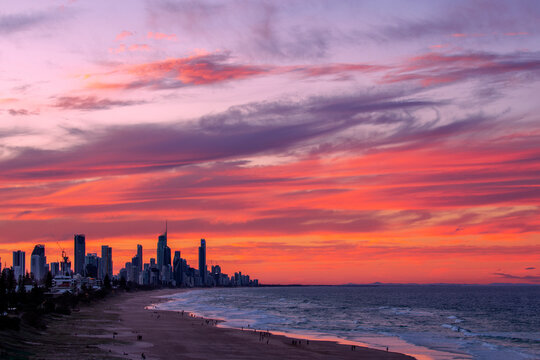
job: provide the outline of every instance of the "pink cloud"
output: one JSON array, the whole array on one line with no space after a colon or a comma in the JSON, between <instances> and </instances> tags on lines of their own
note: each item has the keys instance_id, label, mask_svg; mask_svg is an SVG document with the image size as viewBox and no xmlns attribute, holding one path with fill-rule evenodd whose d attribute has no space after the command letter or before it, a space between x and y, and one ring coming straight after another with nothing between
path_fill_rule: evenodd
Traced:
<instances>
[{"instance_id":1,"label":"pink cloud","mask_svg":"<svg viewBox=\"0 0 540 360\"><path fill-rule=\"evenodd\" d=\"M109 52L112 53L121 53L126 51L126 46L123 44L122 44L116 48L109 48Z\"/></svg>"},{"instance_id":2,"label":"pink cloud","mask_svg":"<svg viewBox=\"0 0 540 360\"><path fill-rule=\"evenodd\" d=\"M153 32L149 31L146 38L158 40L162 40L177 41L177 37L176 34L167 34L159 32Z\"/></svg>"},{"instance_id":3,"label":"pink cloud","mask_svg":"<svg viewBox=\"0 0 540 360\"><path fill-rule=\"evenodd\" d=\"M135 44L128 46L124 45L126 44L122 44L115 48L109 48L109 52L117 54L122 53L128 51L132 52L139 51L149 51L150 47L146 44Z\"/></svg>"},{"instance_id":4,"label":"pink cloud","mask_svg":"<svg viewBox=\"0 0 540 360\"><path fill-rule=\"evenodd\" d=\"M150 47L146 44L134 44L129 47L129 51L149 51L150 49Z\"/></svg>"},{"instance_id":5,"label":"pink cloud","mask_svg":"<svg viewBox=\"0 0 540 360\"><path fill-rule=\"evenodd\" d=\"M526 32L509 32L504 34L507 36L518 36L527 35L530 33Z\"/></svg>"},{"instance_id":6,"label":"pink cloud","mask_svg":"<svg viewBox=\"0 0 540 360\"><path fill-rule=\"evenodd\" d=\"M474 52L453 54L440 52L431 52L410 58L406 63L385 74L382 82L391 83L407 81L417 81L423 86L430 86L467 80L482 77L488 77L492 80L509 79L521 73L534 73L540 69L540 63L537 58L526 53L508 54L501 54Z\"/></svg>"},{"instance_id":7,"label":"pink cloud","mask_svg":"<svg viewBox=\"0 0 540 360\"><path fill-rule=\"evenodd\" d=\"M125 30L121 32L116 36L115 41L119 41L126 38L130 36L133 36L133 33Z\"/></svg>"}]
</instances>

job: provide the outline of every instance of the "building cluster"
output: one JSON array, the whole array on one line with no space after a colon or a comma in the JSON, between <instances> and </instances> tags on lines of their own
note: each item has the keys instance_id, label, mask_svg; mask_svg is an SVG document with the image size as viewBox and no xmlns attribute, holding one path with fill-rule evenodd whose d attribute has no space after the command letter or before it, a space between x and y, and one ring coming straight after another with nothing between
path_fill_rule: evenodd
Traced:
<instances>
[{"instance_id":1,"label":"building cluster","mask_svg":"<svg viewBox=\"0 0 540 360\"><path fill-rule=\"evenodd\" d=\"M130 262L125 263L125 267L121 269L118 278L141 285L147 285L156 286L161 285L177 287L203 287L226 286L258 286L258 279L250 279L249 275L243 275L240 271L229 277L227 274L221 272L221 267L218 265L212 266L209 272L206 260L206 240L201 238L198 254L198 268L194 268L188 265L186 259L182 258L180 251L175 251L173 256L170 248L167 244L167 230L164 233L158 236L156 258L150 258L150 262L143 264L142 257L142 245L137 245L137 252Z\"/></svg>"},{"instance_id":2,"label":"building cluster","mask_svg":"<svg viewBox=\"0 0 540 360\"><path fill-rule=\"evenodd\" d=\"M25 251L13 251L13 264L12 268L15 278L20 283L25 278L30 278L35 283L40 284L44 283L48 273L52 276L53 291L60 292L80 287L84 284L90 287L100 287L105 279L141 285L154 286L194 287L235 286L258 286L258 280L238 272L231 276L221 272L220 265L214 265L208 270L206 258L206 239L201 239L198 254L198 268L192 268L182 256L180 251L175 251L173 258L170 248L167 244L167 230L158 237L156 257L150 259L149 263L143 263L143 245L137 245L136 253L131 262L127 262L117 275L113 275L113 269L112 248L107 245L101 246L101 257L96 253L86 253L86 239L84 234L74 234L74 265L73 270L67 254L62 249L62 261L47 263L45 253L45 246L41 244L35 246L30 259L30 274L26 272Z\"/></svg>"}]
</instances>

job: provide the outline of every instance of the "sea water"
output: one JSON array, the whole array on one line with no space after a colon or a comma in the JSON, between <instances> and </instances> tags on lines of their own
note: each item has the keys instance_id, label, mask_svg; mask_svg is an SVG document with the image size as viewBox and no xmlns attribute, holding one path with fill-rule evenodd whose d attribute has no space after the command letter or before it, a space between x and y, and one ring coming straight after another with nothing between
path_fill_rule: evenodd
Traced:
<instances>
[{"instance_id":1,"label":"sea water","mask_svg":"<svg viewBox=\"0 0 540 360\"><path fill-rule=\"evenodd\" d=\"M540 286L382 285L378 286L314 286L204 289L184 292L168 296L170 301L158 305L158 309L178 311L184 310L206 317L224 320L221 326L268 330L302 338L335 340L345 343L352 343L409 354L420 360L481 359L497 360L520 359L540 359Z\"/></svg>"}]
</instances>

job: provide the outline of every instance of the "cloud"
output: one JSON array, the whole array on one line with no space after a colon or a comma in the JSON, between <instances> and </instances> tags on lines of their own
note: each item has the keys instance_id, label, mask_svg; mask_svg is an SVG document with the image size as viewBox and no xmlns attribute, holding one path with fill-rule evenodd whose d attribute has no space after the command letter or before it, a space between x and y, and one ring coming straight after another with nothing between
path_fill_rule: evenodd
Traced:
<instances>
[{"instance_id":1,"label":"cloud","mask_svg":"<svg viewBox=\"0 0 540 360\"><path fill-rule=\"evenodd\" d=\"M385 25L375 28L371 33L365 34L376 40L385 40L390 41L419 39L429 37L467 37L467 35L495 34L537 32L536 20L540 14L540 7L536 1L521 1L509 3L505 1L479 1L477 2L467 2L447 4L431 8L432 14L423 17L405 18L399 15L387 21Z\"/></svg>"},{"instance_id":2,"label":"cloud","mask_svg":"<svg viewBox=\"0 0 540 360\"><path fill-rule=\"evenodd\" d=\"M35 13L31 14L20 14L0 15L0 34L9 34L13 33L27 30L39 25L45 24L51 20L51 15L44 13Z\"/></svg>"},{"instance_id":3,"label":"cloud","mask_svg":"<svg viewBox=\"0 0 540 360\"><path fill-rule=\"evenodd\" d=\"M292 3L231 1L223 3L218 3L206 1L178 1L158 0L147 2L149 21L151 25L177 29L183 34L189 34L203 40L211 42L224 37L230 37L236 40L231 45L236 52L269 58L284 58L305 59L322 58L328 55L333 34L330 26L319 25L319 21L326 18L313 19L313 14L307 15L302 6ZM292 18L287 15L293 13L298 15ZM282 20L288 17L288 21Z\"/></svg>"},{"instance_id":4,"label":"cloud","mask_svg":"<svg viewBox=\"0 0 540 360\"><path fill-rule=\"evenodd\" d=\"M495 275L505 279L516 280L522 280L527 282L536 283L540 283L540 276L536 276L532 275L521 276L503 273L493 273L493 275Z\"/></svg>"},{"instance_id":5,"label":"cloud","mask_svg":"<svg viewBox=\"0 0 540 360\"><path fill-rule=\"evenodd\" d=\"M7 103L15 102L19 100L16 98L0 98L0 104Z\"/></svg>"},{"instance_id":6,"label":"cloud","mask_svg":"<svg viewBox=\"0 0 540 360\"><path fill-rule=\"evenodd\" d=\"M109 52L112 53L117 53L115 54L123 53L127 51L131 52L142 51L150 51L151 49L149 45L145 44L133 44L129 46L124 45L126 44L122 44L115 48L109 48Z\"/></svg>"},{"instance_id":7,"label":"cloud","mask_svg":"<svg viewBox=\"0 0 540 360\"><path fill-rule=\"evenodd\" d=\"M8 112L10 115L15 116L21 116L36 115L40 113L36 111L30 111L26 109L9 109Z\"/></svg>"},{"instance_id":8,"label":"cloud","mask_svg":"<svg viewBox=\"0 0 540 360\"><path fill-rule=\"evenodd\" d=\"M119 41L124 39L126 38L134 35L133 33L129 31L124 30L118 34L115 39L115 41Z\"/></svg>"},{"instance_id":9,"label":"cloud","mask_svg":"<svg viewBox=\"0 0 540 360\"><path fill-rule=\"evenodd\" d=\"M282 152L294 146L324 137L329 141L333 135L362 124L371 125L392 122L396 124L405 120L397 118L391 120L383 116L375 117L360 115L403 109L413 109L434 104L426 101L406 100L399 95L382 93L345 96L309 98L301 101L283 101L255 103L232 107L225 112L202 117L196 121L162 125L146 124L115 126L89 132L84 137L88 143L67 150L55 151L26 148L17 149L18 156L2 162L3 174L7 176L82 177L106 173L127 173L148 171L213 161L236 159L257 154ZM128 106L140 103L132 101L118 101L93 97L66 97L57 98L55 106L63 109L96 110L106 109L116 106ZM41 164L47 164L46 170Z\"/></svg>"},{"instance_id":10,"label":"cloud","mask_svg":"<svg viewBox=\"0 0 540 360\"><path fill-rule=\"evenodd\" d=\"M81 97L71 96L65 96L57 98L53 106L67 110L82 110L86 111L103 110L109 109L115 107L121 107L137 105L144 104L144 101L137 101L129 100L131 101L113 100L107 99L101 98L101 99L94 96Z\"/></svg>"},{"instance_id":11,"label":"cloud","mask_svg":"<svg viewBox=\"0 0 540 360\"><path fill-rule=\"evenodd\" d=\"M89 88L100 89L134 89L146 87L153 89L167 89L198 85L208 85L233 80L244 79L264 74L269 70L264 67L252 65L235 64L230 62L230 53L200 54L182 58L176 58L118 68L117 72L126 75L131 79L126 82L104 82L100 81L89 84Z\"/></svg>"},{"instance_id":12,"label":"cloud","mask_svg":"<svg viewBox=\"0 0 540 360\"><path fill-rule=\"evenodd\" d=\"M529 35L529 33L527 32L509 32L504 34L507 36L520 36Z\"/></svg>"},{"instance_id":13,"label":"cloud","mask_svg":"<svg viewBox=\"0 0 540 360\"><path fill-rule=\"evenodd\" d=\"M297 75L303 78L313 78L327 76L335 76L337 80L344 80L349 79L353 73L373 73L380 72L390 69L386 66L358 63L339 63L316 65L277 66L263 65L256 65L237 63L232 62L232 55L228 52L219 52L215 53L203 53L181 58L175 58L129 66L122 66L116 69L102 80L90 83L89 87L96 89L130 89L147 88L159 90L190 86L209 85L228 81L244 79L267 75L279 75L286 74ZM109 49L110 52L119 53L127 51L138 51L151 49L146 45L133 45L129 47L123 44L114 49ZM111 74L114 78L121 74L128 77L128 81L112 82L107 78Z\"/></svg>"},{"instance_id":14,"label":"cloud","mask_svg":"<svg viewBox=\"0 0 540 360\"><path fill-rule=\"evenodd\" d=\"M534 270L537 268L533 267L526 267L525 270Z\"/></svg>"},{"instance_id":15,"label":"cloud","mask_svg":"<svg viewBox=\"0 0 540 360\"><path fill-rule=\"evenodd\" d=\"M281 70L277 71L289 72L293 74L297 73L306 78L326 76L333 75L337 75L339 80L344 80L349 78L350 74L355 73L368 73L379 72L390 69L386 66L357 63L339 63L335 64L316 65L306 66L301 66L285 67Z\"/></svg>"},{"instance_id":16,"label":"cloud","mask_svg":"<svg viewBox=\"0 0 540 360\"><path fill-rule=\"evenodd\" d=\"M161 40L177 41L177 38L176 34L169 34L158 32L150 32L152 31L148 32L147 37L148 39Z\"/></svg>"},{"instance_id":17,"label":"cloud","mask_svg":"<svg viewBox=\"0 0 540 360\"><path fill-rule=\"evenodd\" d=\"M505 54L479 53L475 52L455 54L432 52L411 58L408 62L387 73L383 78L383 82L390 83L408 81L417 81L423 86L431 86L464 81L481 77L491 82L511 77L517 77L521 75L527 75L528 80L537 75L540 69L540 53L525 53Z\"/></svg>"}]
</instances>

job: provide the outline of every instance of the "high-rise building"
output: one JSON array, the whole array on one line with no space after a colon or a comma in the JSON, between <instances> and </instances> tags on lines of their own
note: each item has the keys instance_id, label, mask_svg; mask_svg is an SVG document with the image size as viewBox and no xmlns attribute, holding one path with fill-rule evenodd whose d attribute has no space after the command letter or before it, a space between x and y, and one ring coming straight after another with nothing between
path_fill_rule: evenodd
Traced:
<instances>
[{"instance_id":1,"label":"high-rise building","mask_svg":"<svg viewBox=\"0 0 540 360\"><path fill-rule=\"evenodd\" d=\"M139 260L138 264L138 268L139 274L142 270L143 266L143 249L142 245L138 244L137 247L137 256Z\"/></svg>"},{"instance_id":2,"label":"high-rise building","mask_svg":"<svg viewBox=\"0 0 540 360\"><path fill-rule=\"evenodd\" d=\"M84 268L85 276L94 278L98 278L100 273L99 271L101 270L100 264L100 260L101 260L97 255L97 253L88 253L85 257Z\"/></svg>"},{"instance_id":3,"label":"high-rise building","mask_svg":"<svg viewBox=\"0 0 540 360\"><path fill-rule=\"evenodd\" d=\"M40 281L44 279L48 270L46 262L45 250L45 246L41 244L37 244L39 245L35 245L34 249L31 255L31 271L36 281Z\"/></svg>"},{"instance_id":4,"label":"high-rise building","mask_svg":"<svg viewBox=\"0 0 540 360\"><path fill-rule=\"evenodd\" d=\"M77 274L85 275L84 269L85 265L85 234L75 234L74 237L74 273Z\"/></svg>"},{"instance_id":5,"label":"high-rise building","mask_svg":"<svg viewBox=\"0 0 540 360\"><path fill-rule=\"evenodd\" d=\"M165 249L167 246L167 232L166 230L163 234L159 235L158 239L157 248L157 266L159 270L160 272L164 264L164 253Z\"/></svg>"},{"instance_id":6,"label":"high-rise building","mask_svg":"<svg viewBox=\"0 0 540 360\"><path fill-rule=\"evenodd\" d=\"M102 265L101 277L103 280L107 274L109 278L112 282L113 267L112 254L112 248L106 245L102 245Z\"/></svg>"},{"instance_id":7,"label":"high-rise building","mask_svg":"<svg viewBox=\"0 0 540 360\"><path fill-rule=\"evenodd\" d=\"M199 248L199 272L202 282L203 286L205 285L207 269L206 264L206 243L205 239L201 239L201 244Z\"/></svg>"},{"instance_id":8,"label":"high-rise building","mask_svg":"<svg viewBox=\"0 0 540 360\"><path fill-rule=\"evenodd\" d=\"M183 275L183 271L184 269L180 251L175 251L175 253L173 261L173 277L176 282L177 287L178 286L182 285Z\"/></svg>"},{"instance_id":9,"label":"high-rise building","mask_svg":"<svg viewBox=\"0 0 540 360\"><path fill-rule=\"evenodd\" d=\"M164 266L171 265L171 251L170 247L166 246L165 245L164 251L163 264Z\"/></svg>"},{"instance_id":10,"label":"high-rise building","mask_svg":"<svg viewBox=\"0 0 540 360\"><path fill-rule=\"evenodd\" d=\"M170 281L170 272L172 272L171 259L171 251L170 247L166 246L165 246L163 250L163 264L161 270L160 268L161 273L161 277L162 281L166 282Z\"/></svg>"},{"instance_id":11,"label":"high-rise building","mask_svg":"<svg viewBox=\"0 0 540 360\"><path fill-rule=\"evenodd\" d=\"M50 264L50 268L51 274L53 277L57 275L60 275L60 266L59 262L51 262Z\"/></svg>"},{"instance_id":12,"label":"high-rise building","mask_svg":"<svg viewBox=\"0 0 540 360\"><path fill-rule=\"evenodd\" d=\"M15 279L18 281L20 277L24 276L26 272L25 261L25 252L20 250L13 252L13 267Z\"/></svg>"}]
</instances>

